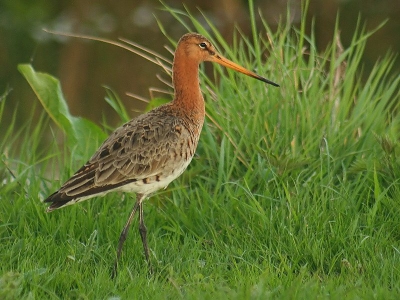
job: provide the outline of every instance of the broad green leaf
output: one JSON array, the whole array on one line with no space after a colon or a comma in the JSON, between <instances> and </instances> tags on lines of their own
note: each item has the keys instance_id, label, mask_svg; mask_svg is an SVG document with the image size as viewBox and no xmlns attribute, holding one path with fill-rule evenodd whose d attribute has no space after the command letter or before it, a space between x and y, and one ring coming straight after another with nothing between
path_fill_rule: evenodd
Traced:
<instances>
[{"instance_id":1,"label":"broad green leaf","mask_svg":"<svg viewBox=\"0 0 400 300\"><path fill-rule=\"evenodd\" d=\"M80 141L93 140L97 146L98 141L104 139L106 136L102 129L92 122L88 120L72 116L69 111L68 106L64 98L59 80L48 74L35 71L31 65L27 64L20 64L18 69L26 79L46 111L54 122L66 133L68 141L68 147L78 150L78 154L82 154L83 152L84 143L80 143Z\"/></svg>"}]
</instances>

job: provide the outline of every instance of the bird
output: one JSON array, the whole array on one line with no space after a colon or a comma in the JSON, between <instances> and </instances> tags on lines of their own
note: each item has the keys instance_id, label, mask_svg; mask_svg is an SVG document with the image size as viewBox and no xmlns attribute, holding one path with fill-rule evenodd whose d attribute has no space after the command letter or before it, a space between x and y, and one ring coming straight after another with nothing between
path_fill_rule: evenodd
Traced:
<instances>
[{"instance_id":1,"label":"bird","mask_svg":"<svg viewBox=\"0 0 400 300\"><path fill-rule=\"evenodd\" d=\"M50 212L98 196L103 196L109 192L122 191L136 194L136 201L119 237L116 257L112 273L112 278L117 275L118 262L122 253L122 249L136 212L139 211L139 232L143 246L144 256L151 271L151 267L147 237L147 229L144 222L143 201L157 191L165 188L185 171L194 156L199 140L205 117L205 102L200 88L199 73L199 64L205 61L213 62L277 87L279 85L229 60L220 54L208 39L197 33L187 33L180 38L175 51L172 69L172 81L174 89L174 96L173 100L133 119L116 129L101 145L89 160L77 171L55 192L43 201L50 204L46 212Z\"/></svg>"}]
</instances>

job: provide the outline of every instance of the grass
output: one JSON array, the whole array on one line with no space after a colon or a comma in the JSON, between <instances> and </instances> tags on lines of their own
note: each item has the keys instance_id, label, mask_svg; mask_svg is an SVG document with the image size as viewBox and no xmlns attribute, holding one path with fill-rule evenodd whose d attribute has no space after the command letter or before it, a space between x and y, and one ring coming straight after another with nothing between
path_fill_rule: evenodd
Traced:
<instances>
[{"instance_id":1,"label":"grass","mask_svg":"<svg viewBox=\"0 0 400 300\"><path fill-rule=\"evenodd\" d=\"M382 57L370 74L362 74L361 58L368 35L360 25L350 45L342 49L338 29L331 45L322 53L316 52L314 36L306 36L304 23L298 30L283 22L275 33L264 24L257 28L253 21L253 37L247 38L237 31L231 48L209 22L209 33L189 13L168 9L187 28L213 37L230 58L279 83L282 87L278 89L214 66L219 82L201 75L208 115L195 159L186 172L167 189L148 200L144 208L155 275L148 275L136 222L125 244L118 279L109 279L118 237L134 201L130 195L112 194L47 214L41 201L52 192L78 168L90 155L101 140L96 138L79 140L63 135L49 116L59 115L59 111L44 111L38 120L32 118L38 108L34 105L31 118L20 128L13 122L0 125L7 130L0 141L2 157L0 196L0 299L128 299L133 298L170 299L174 298L193 299L295 299L299 298L326 299L397 299L400 294L400 213L399 122L400 76L389 73L395 56L388 54ZM93 129L93 123L73 121L76 126ZM5 94L0 103L0 119L7 101ZM109 99L117 108L119 101Z\"/></svg>"}]
</instances>

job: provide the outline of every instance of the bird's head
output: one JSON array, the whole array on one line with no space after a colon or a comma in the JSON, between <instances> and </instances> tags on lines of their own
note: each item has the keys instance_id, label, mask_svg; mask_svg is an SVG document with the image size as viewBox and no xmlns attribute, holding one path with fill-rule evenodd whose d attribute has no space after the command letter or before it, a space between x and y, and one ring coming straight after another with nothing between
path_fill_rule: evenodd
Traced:
<instances>
[{"instance_id":1,"label":"bird's head","mask_svg":"<svg viewBox=\"0 0 400 300\"><path fill-rule=\"evenodd\" d=\"M191 59L196 61L200 63L204 61L209 61L214 62L231 69L257 79L266 83L279 87L279 85L235 63L231 61L219 54L215 48L208 39L201 35L196 33L188 33L181 37L178 43L177 49L177 53L182 52L185 56L186 59Z\"/></svg>"}]
</instances>

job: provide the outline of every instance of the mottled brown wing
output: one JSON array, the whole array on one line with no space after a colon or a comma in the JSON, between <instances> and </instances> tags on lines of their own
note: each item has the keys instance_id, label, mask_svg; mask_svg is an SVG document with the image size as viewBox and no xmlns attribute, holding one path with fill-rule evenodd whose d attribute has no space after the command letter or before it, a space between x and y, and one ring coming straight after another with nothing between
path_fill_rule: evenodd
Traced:
<instances>
[{"instance_id":1,"label":"mottled brown wing","mask_svg":"<svg viewBox=\"0 0 400 300\"><path fill-rule=\"evenodd\" d=\"M72 200L82 198L87 198L113 190L122 186L157 174L161 170L166 173L174 166L174 161L179 155L179 151L184 145L178 144L190 138L189 131L181 124L180 119L173 116L165 116L161 119L152 112L138 117L119 128L104 142L88 162L81 168L56 192L47 198L44 202L52 202L49 211L65 205Z\"/></svg>"}]
</instances>

